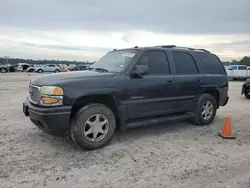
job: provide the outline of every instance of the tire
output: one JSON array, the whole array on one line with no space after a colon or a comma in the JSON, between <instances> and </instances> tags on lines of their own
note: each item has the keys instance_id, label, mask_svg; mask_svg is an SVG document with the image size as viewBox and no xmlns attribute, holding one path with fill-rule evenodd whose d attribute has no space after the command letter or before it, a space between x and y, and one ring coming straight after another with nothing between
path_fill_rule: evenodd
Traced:
<instances>
[{"instance_id":1,"label":"tire","mask_svg":"<svg viewBox=\"0 0 250 188\"><path fill-rule=\"evenodd\" d=\"M15 68L11 67L10 70L10 72L15 72Z\"/></svg>"},{"instance_id":2,"label":"tire","mask_svg":"<svg viewBox=\"0 0 250 188\"><path fill-rule=\"evenodd\" d=\"M60 72L61 71L57 69L53 72L56 73Z\"/></svg>"},{"instance_id":3,"label":"tire","mask_svg":"<svg viewBox=\"0 0 250 188\"><path fill-rule=\"evenodd\" d=\"M201 126L208 125L212 123L216 115L217 109L217 105L216 100L212 95L208 94L202 94L199 98L195 112L196 116L196 117L193 121L193 123L199 126ZM203 105L205 105L206 104L211 104L209 105L213 107L212 108L210 116L207 116L207 120L204 116L203 118L202 112L203 110Z\"/></svg>"},{"instance_id":4,"label":"tire","mask_svg":"<svg viewBox=\"0 0 250 188\"><path fill-rule=\"evenodd\" d=\"M72 120L71 124L70 135L71 139L83 149L90 150L98 149L103 147L109 143L112 139L115 131L116 125L116 119L113 112L112 113L111 109L106 106L102 104L91 104L86 106L85 106L80 109ZM105 133L103 135L97 134L96 139L95 141L89 139L93 139L94 135L93 133L89 133L88 135L83 134L90 130L90 126L86 123L88 120L92 122L91 117L95 119L96 121L96 117L98 113L99 114L102 120L102 117L105 117L108 123L108 124L103 125L104 129L106 128ZM103 128L100 129L103 130ZM97 139L99 138L100 140Z\"/></svg>"},{"instance_id":5,"label":"tire","mask_svg":"<svg viewBox=\"0 0 250 188\"><path fill-rule=\"evenodd\" d=\"M2 73L7 73L9 71L5 68L1 68L0 71Z\"/></svg>"},{"instance_id":6,"label":"tire","mask_svg":"<svg viewBox=\"0 0 250 188\"><path fill-rule=\"evenodd\" d=\"M38 72L39 73L43 73L43 70L42 69L38 69L37 73Z\"/></svg>"},{"instance_id":7,"label":"tire","mask_svg":"<svg viewBox=\"0 0 250 188\"><path fill-rule=\"evenodd\" d=\"M249 89L246 89L244 93L244 94L247 99L250 99L249 91L250 93Z\"/></svg>"}]
</instances>

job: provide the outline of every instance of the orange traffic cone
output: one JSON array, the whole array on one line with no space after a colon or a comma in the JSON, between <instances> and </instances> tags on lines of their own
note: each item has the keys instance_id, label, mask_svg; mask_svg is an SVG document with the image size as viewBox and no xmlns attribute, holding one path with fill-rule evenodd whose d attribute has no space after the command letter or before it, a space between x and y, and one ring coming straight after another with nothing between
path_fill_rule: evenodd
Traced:
<instances>
[{"instance_id":1,"label":"orange traffic cone","mask_svg":"<svg viewBox=\"0 0 250 188\"><path fill-rule=\"evenodd\" d=\"M220 132L219 134L220 136L225 139L235 139L235 136L232 135L232 127L231 120L231 116L227 116L225 122L224 127L221 134Z\"/></svg>"}]
</instances>

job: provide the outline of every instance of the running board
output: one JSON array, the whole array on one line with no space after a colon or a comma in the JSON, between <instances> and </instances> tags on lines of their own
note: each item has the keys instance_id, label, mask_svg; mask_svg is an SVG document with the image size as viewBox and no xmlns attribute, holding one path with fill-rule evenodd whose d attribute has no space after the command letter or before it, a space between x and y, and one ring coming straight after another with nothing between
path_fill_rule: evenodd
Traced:
<instances>
[{"instance_id":1,"label":"running board","mask_svg":"<svg viewBox=\"0 0 250 188\"><path fill-rule=\"evenodd\" d=\"M182 121L190 119L195 118L195 114L193 113L185 113L183 114L173 115L157 117L150 118L144 119L140 119L135 121L129 122L126 126L126 128L133 128L145 126L153 124L158 124L170 121Z\"/></svg>"}]
</instances>

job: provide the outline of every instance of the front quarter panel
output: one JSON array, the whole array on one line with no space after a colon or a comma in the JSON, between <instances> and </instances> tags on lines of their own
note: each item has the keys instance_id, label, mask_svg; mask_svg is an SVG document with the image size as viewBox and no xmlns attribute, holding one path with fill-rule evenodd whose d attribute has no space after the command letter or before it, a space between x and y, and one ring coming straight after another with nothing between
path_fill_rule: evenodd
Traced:
<instances>
[{"instance_id":1,"label":"front quarter panel","mask_svg":"<svg viewBox=\"0 0 250 188\"><path fill-rule=\"evenodd\" d=\"M64 96L65 94L64 100L64 104L67 105L72 105L74 101L82 97L86 96L104 94L109 94L113 96L121 103L125 101L124 91L125 89L125 79L124 75L115 75L114 77L110 77L100 78L101 77L88 79L80 80L76 80L61 84L61 86L64 90Z\"/></svg>"}]
</instances>

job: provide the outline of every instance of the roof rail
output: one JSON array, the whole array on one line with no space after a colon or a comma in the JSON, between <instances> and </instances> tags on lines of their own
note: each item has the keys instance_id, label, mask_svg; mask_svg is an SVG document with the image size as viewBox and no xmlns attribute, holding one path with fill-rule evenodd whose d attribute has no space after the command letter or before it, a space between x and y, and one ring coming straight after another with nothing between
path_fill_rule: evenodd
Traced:
<instances>
[{"instance_id":1,"label":"roof rail","mask_svg":"<svg viewBox=\"0 0 250 188\"><path fill-rule=\"evenodd\" d=\"M177 48L190 50L197 51L201 51L205 52L210 53L210 51L203 49L198 49L186 47L184 47L173 45L161 45L157 46L153 46L155 47L168 48Z\"/></svg>"},{"instance_id":2,"label":"roof rail","mask_svg":"<svg viewBox=\"0 0 250 188\"><path fill-rule=\"evenodd\" d=\"M203 49L196 49L198 50L210 53L210 51Z\"/></svg>"},{"instance_id":3,"label":"roof rail","mask_svg":"<svg viewBox=\"0 0 250 188\"><path fill-rule=\"evenodd\" d=\"M159 45L157 46L153 46L155 47L168 48L173 48L177 46L173 45Z\"/></svg>"}]
</instances>

